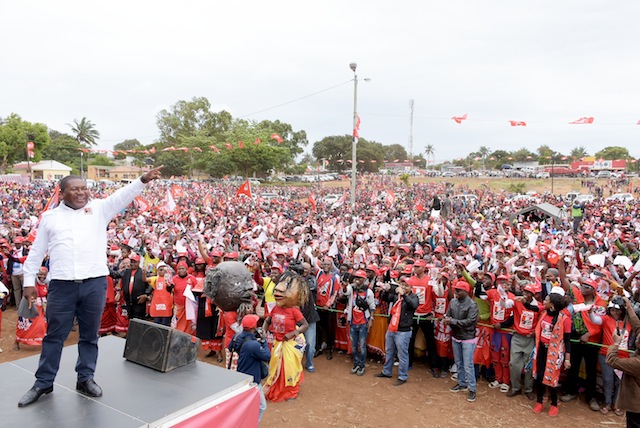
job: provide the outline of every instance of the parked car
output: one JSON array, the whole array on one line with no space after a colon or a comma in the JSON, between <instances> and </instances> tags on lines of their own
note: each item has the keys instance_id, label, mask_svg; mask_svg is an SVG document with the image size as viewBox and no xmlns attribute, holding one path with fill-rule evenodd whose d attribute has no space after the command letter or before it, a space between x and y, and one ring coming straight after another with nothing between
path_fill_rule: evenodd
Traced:
<instances>
[{"instance_id":1,"label":"parked car","mask_svg":"<svg viewBox=\"0 0 640 428\"><path fill-rule=\"evenodd\" d=\"M441 174L442 177L455 177L457 176L454 172L448 171L445 172Z\"/></svg>"},{"instance_id":2,"label":"parked car","mask_svg":"<svg viewBox=\"0 0 640 428\"><path fill-rule=\"evenodd\" d=\"M606 199L607 202L631 202L635 199L631 193L616 193L618 194L614 194Z\"/></svg>"},{"instance_id":3,"label":"parked car","mask_svg":"<svg viewBox=\"0 0 640 428\"><path fill-rule=\"evenodd\" d=\"M462 201L466 203L472 202L476 202L478 198L475 194L460 194L452 196L452 201Z\"/></svg>"},{"instance_id":4,"label":"parked car","mask_svg":"<svg viewBox=\"0 0 640 428\"><path fill-rule=\"evenodd\" d=\"M608 179L612 177L612 175L611 171L599 171L596 176L597 179L603 178Z\"/></svg>"},{"instance_id":5,"label":"parked car","mask_svg":"<svg viewBox=\"0 0 640 428\"><path fill-rule=\"evenodd\" d=\"M341 197L341 195L337 194L328 194L330 195L326 195L323 199L323 202L326 204L332 204L338 201Z\"/></svg>"},{"instance_id":6,"label":"parked car","mask_svg":"<svg viewBox=\"0 0 640 428\"><path fill-rule=\"evenodd\" d=\"M563 166L553 166L551 167L547 167L542 171L545 172L549 172L547 173L552 174L555 176L563 176L574 177L578 175L580 171Z\"/></svg>"},{"instance_id":7,"label":"parked car","mask_svg":"<svg viewBox=\"0 0 640 428\"><path fill-rule=\"evenodd\" d=\"M595 196L591 194L580 194L575 197L574 201L576 201L581 204L584 203L590 203L594 201L595 200Z\"/></svg>"},{"instance_id":8,"label":"parked car","mask_svg":"<svg viewBox=\"0 0 640 428\"><path fill-rule=\"evenodd\" d=\"M535 176L536 179L545 179L550 178L550 173L546 171L540 171L542 172L538 172Z\"/></svg>"}]
</instances>

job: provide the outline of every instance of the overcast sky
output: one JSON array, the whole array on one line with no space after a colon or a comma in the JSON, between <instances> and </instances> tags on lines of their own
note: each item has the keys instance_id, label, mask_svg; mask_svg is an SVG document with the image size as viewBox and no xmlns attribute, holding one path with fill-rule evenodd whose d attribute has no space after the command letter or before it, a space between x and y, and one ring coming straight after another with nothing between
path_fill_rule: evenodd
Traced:
<instances>
[{"instance_id":1,"label":"overcast sky","mask_svg":"<svg viewBox=\"0 0 640 428\"><path fill-rule=\"evenodd\" d=\"M436 162L464 156L484 145L493 150L536 149L544 143L564 153L583 145L590 154L612 144L627 147L633 157L640 157L640 1L630 0L615 1L489 1L467 0L445 1L253 1L3 1L0 6L0 117L15 112L28 121L46 123L50 128L69 133L68 123L86 116L101 131L100 148L109 148L126 139L136 138L146 145L157 139L156 113L180 100L204 95L216 110L227 109L235 118L281 120L307 132L310 145L326 136L351 134L353 107L353 76L348 63L358 63L358 109L361 120L361 137L387 144L409 144L409 99L414 99L413 153L423 152L426 144L434 145ZM596 118L592 125L567 124L584 116ZM449 118L467 113L469 119L460 126ZM510 127L508 120L527 121L527 127ZM274 107L332 87L325 91L279 107Z\"/></svg>"}]
</instances>

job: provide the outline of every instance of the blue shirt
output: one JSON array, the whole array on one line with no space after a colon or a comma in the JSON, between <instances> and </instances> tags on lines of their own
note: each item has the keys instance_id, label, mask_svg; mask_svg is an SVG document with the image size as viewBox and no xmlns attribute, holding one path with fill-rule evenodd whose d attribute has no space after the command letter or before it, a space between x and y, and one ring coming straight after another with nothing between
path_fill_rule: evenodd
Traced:
<instances>
[{"instance_id":1,"label":"blue shirt","mask_svg":"<svg viewBox=\"0 0 640 428\"><path fill-rule=\"evenodd\" d=\"M237 371L254 377L254 383L260 384L262 380L261 373L261 362L268 362L271 357L271 353L265 340L262 344L254 338L256 337L252 332L244 331L235 335L229 344L227 349L231 350L235 341L235 348L240 350L238 361Z\"/></svg>"}]
</instances>

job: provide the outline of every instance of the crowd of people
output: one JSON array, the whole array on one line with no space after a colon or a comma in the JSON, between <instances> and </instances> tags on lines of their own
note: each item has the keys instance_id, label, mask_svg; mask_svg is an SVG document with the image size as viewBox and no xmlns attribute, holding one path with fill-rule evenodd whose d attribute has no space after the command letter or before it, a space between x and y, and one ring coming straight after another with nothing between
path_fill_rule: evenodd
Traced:
<instances>
[{"instance_id":1,"label":"crowd of people","mask_svg":"<svg viewBox=\"0 0 640 428\"><path fill-rule=\"evenodd\" d=\"M582 214L577 222L571 218L572 202L546 193L542 200L565 209L568 216L553 218L535 211L518 212L529 203L483 186L477 189L443 183L424 183L405 186L384 176L361 176L355 207L342 200L329 206L320 201L336 188L272 188L281 198L267 201L238 194L237 185L194 182L180 188L174 206L166 202L176 184L150 183L140 201L119 213L107 226L109 276L100 334L125 334L130 318L147 318L199 337L204 348L227 367L239 367L238 354L228 351L234 336L250 329L269 343L271 361L263 390L268 401L295 399L304 382L304 371L314 373L313 359L321 355L330 360L338 350L353 355L352 375L365 376L368 358L385 362L377 377L391 378L397 365L396 386L405 385L416 362L423 358L434 378L451 377L457 381L451 392L466 392L468 401L476 401L477 382L481 379L510 398L523 394L535 403L533 411L540 414L548 397L550 417L558 415L558 402L574 401L582 389L589 409L605 414L612 412L638 422L640 402L624 398L640 390L620 363L638 361L640 293L636 278L640 270L640 223L637 203L597 200L581 206ZM22 288L22 268L36 234L39 217L53 193L53 188L10 183L0 184L2 281L7 285L10 300L20 302ZM223 261L241 261L252 274L258 298L252 307L230 312L221 310L202 292L206 273ZM45 328L48 262L45 258L36 284L40 316L34 319L19 319L16 328L17 343L40 344ZM278 304L283 297L279 284L290 286L293 277L306 303L284 308ZM263 320L264 333L245 317L255 314ZM111 187L94 189L96 199L113 193ZM474 194L476 198L451 198L455 194ZM596 387L599 374L602 379L602 392Z\"/></svg>"}]
</instances>

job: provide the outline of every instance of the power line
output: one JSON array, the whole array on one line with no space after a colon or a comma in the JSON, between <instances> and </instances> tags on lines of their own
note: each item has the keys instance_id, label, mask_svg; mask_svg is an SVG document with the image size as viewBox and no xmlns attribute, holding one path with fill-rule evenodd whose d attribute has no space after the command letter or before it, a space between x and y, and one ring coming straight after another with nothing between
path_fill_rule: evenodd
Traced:
<instances>
[{"instance_id":1,"label":"power line","mask_svg":"<svg viewBox=\"0 0 640 428\"><path fill-rule=\"evenodd\" d=\"M330 87L310 94L279 104L271 107L247 114L238 116L238 118L243 118L271 110L293 103L322 93L336 88L342 86L351 82L352 80L347 81Z\"/></svg>"}]
</instances>

